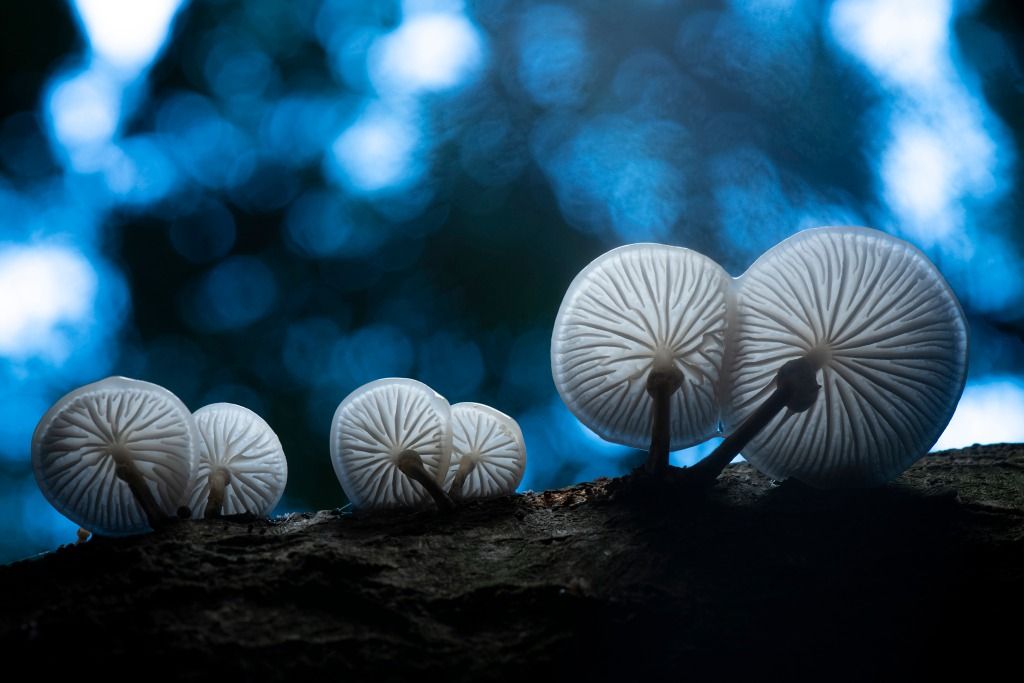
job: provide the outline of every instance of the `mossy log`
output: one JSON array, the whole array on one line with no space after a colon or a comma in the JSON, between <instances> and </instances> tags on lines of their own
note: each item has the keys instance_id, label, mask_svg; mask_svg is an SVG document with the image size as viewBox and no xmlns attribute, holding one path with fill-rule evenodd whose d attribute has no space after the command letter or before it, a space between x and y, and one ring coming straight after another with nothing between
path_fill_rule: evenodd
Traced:
<instances>
[{"instance_id":1,"label":"mossy log","mask_svg":"<svg viewBox=\"0 0 1024 683\"><path fill-rule=\"evenodd\" d=\"M842 679L965 673L974 678L1016 662L1024 613L1024 446L998 444L928 455L892 485L869 491L820 492L792 483L774 484L744 465L729 466L716 486L703 493L640 475L462 505L453 513L418 511L360 515L329 511L270 520L227 518L176 523L158 533L126 539L96 539L0 569L0 643L8 673L23 664L39 676L58 671L101 672L116 679L331 680L541 680L567 676L580 680L680 680L699 675Z\"/></svg>"}]
</instances>

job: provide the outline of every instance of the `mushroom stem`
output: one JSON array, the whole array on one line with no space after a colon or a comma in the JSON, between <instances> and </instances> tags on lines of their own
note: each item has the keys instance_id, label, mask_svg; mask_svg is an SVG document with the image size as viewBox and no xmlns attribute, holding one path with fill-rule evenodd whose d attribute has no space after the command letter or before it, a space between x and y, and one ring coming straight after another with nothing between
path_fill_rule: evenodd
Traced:
<instances>
[{"instance_id":1,"label":"mushroom stem","mask_svg":"<svg viewBox=\"0 0 1024 683\"><path fill-rule=\"evenodd\" d=\"M475 468L477 464L477 458L468 455L462 457L460 464L450 489L450 497L453 499L458 499L462 497L462 489L465 481L469 475Z\"/></svg>"},{"instance_id":2,"label":"mushroom stem","mask_svg":"<svg viewBox=\"0 0 1024 683\"><path fill-rule=\"evenodd\" d=\"M226 493L226 486L230 478L229 472L224 467L219 467L212 472L210 476L210 492L204 512L204 518L208 519L220 516L223 506Z\"/></svg>"},{"instance_id":3,"label":"mushroom stem","mask_svg":"<svg viewBox=\"0 0 1024 683\"><path fill-rule=\"evenodd\" d=\"M710 455L686 470L684 475L687 481L701 485L707 485L714 481L722 471L756 434L765 428L783 408L788 408L791 413L803 412L813 405L819 389L815 376L818 366L815 359L809 355L785 363L778 372L775 379L775 389L769 397L754 410Z\"/></svg>"},{"instance_id":4,"label":"mushroom stem","mask_svg":"<svg viewBox=\"0 0 1024 683\"><path fill-rule=\"evenodd\" d=\"M438 508L442 510L450 510L455 508L452 500L433 476L428 473L424 467L421 456L413 450L405 450L398 456L397 465L401 472L423 486L433 498Z\"/></svg>"},{"instance_id":5,"label":"mushroom stem","mask_svg":"<svg viewBox=\"0 0 1024 683\"><path fill-rule=\"evenodd\" d=\"M671 440L671 396L681 387L683 376L677 368L671 366L666 370L651 370L645 387L653 402L651 443L648 457L645 464L645 470L651 474L662 475L669 469L669 451Z\"/></svg>"},{"instance_id":6,"label":"mushroom stem","mask_svg":"<svg viewBox=\"0 0 1024 683\"><path fill-rule=\"evenodd\" d=\"M160 508L156 501L143 476L127 454L118 448L112 448L111 454L115 462L115 472L116 476L127 483L134 497L142 508L150 527L155 530L161 526L167 521L167 517Z\"/></svg>"}]
</instances>

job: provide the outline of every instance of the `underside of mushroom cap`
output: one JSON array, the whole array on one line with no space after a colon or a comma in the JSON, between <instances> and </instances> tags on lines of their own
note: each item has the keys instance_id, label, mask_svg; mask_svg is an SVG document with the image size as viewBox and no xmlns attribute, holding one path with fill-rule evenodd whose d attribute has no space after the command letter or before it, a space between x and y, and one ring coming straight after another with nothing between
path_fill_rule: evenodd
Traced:
<instances>
[{"instance_id":1,"label":"underside of mushroom cap","mask_svg":"<svg viewBox=\"0 0 1024 683\"><path fill-rule=\"evenodd\" d=\"M342 401L333 418L330 443L332 462L337 476L347 496L355 507L362 509L428 505L432 499L423 487L399 470L398 461L403 452L412 451L419 455L427 472L443 485L449 469L452 445L452 430L449 404L445 399L421 382L404 378L387 378L368 383L355 390Z\"/></svg>"},{"instance_id":2,"label":"underside of mushroom cap","mask_svg":"<svg viewBox=\"0 0 1024 683\"><path fill-rule=\"evenodd\" d=\"M151 530L146 514L125 479L117 475L118 467L127 468L139 475L162 513L171 518L188 490L198 456L199 436L190 412L176 396L166 389L152 383L120 377L110 377L70 392L57 401L40 420L33 435L32 454L34 474L44 495L55 508L74 522L91 531L108 536L128 535Z\"/></svg>"},{"instance_id":3,"label":"underside of mushroom cap","mask_svg":"<svg viewBox=\"0 0 1024 683\"><path fill-rule=\"evenodd\" d=\"M229 403L215 403L197 410L193 416L201 437L199 457L195 478L188 499L193 518L202 518L211 493L211 476L220 469L225 475L222 514L228 515L246 513L257 515L269 515L282 496L286 485L288 472L286 458L280 441L270 426L256 413L242 406Z\"/></svg>"},{"instance_id":4,"label":"underside of mushroom cap","mask_svg":"<svg viewBox=\"0 0 1024 683\"><path fill-rule=\"evenodd\" d=\"M647 448L650 443L653 406L645 384L651 370L676 369L682 376L682 385L670 398L671 450L687 447L717 434L719 418L718 390L724 350L731 277L716 263L695 250L657 244L635 244L614 249L592 262L573 280L561 304L553 329L551 355L553 379L563 401L575 416L605 440L637 448Z\"/></svg>"},{"instance_id":5,"label":"underside of mushroom cap","mask_svg":"<svg viewBox=\"0 0 1024 683\"><path fill-rule=\"evenodd\" d=\"M869 228L837 227L805 230L764 253L737 282L726 363L723 421L727 433L746 418L772 392L775 373L789 360L808 355L818 367L819 395L809 410L793 415L780 414L743 449L743 455L758 469L776 479L794 478L820 488L878 485L897 476L931 447L949 421L964 386L967 360L967 327L959 302L933 264L911 244Z\"/></svg>"},{"instance_id":6,"label":"underside of mushroom cap","mask_svg":"<svg viewBox=\"0 0 1024 683\"><path fill-rule=\"evenodd\" d=\"M474 465L462 483L461 494L462 498L479 498L512 494L521 481L525 470L526 460L525 442L519 425L513 418L489 406L477 403L465 402L452 406L453 440L453 453L449 479L453 479L464 458L473 459Z\"/></svg>"}]
</instances>

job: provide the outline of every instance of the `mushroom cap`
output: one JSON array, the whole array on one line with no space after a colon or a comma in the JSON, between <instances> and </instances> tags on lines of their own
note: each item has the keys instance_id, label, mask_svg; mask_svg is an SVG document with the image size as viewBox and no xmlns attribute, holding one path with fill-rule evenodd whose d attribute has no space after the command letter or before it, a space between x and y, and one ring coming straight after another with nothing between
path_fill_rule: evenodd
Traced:
<instances>
[{"instance_id":1,"label":"mushroom cap","mask_svg":"<svg viewBox=\"0 0 1024 683\"><path fill-rule=\"evenodd\" d=\"M201 408L192 415L201 436L197 469L187 502L194 518L201 518L204 514L211 488L210 477L218 469L223 467L229 474L225 490L222 512L227 515L246 513L266 516L277 504L285 489L288 472L287 463L281 443L274 431L258 414L242 406L229 403L215 403Z\"/></svg>"},{"instance_id":2,"label":"mushroom cap","mask_svg":"<svg viewBox=\"0 0 1024 683\"><path fill-rule=\"evenodd\" d=\"M934 444L951 417L965 382L968 338L965 319L957 299L939 272L916 247L875 229L852 227L829 227L802 231L764 253L737 282L730 324L730 346L726 360L723 423L729 432L772 392L775 374L785 362L811 353L818 365L819 395L809 410L792 415L780 414L743 449L743 455L762 472L776 479L792 477L819 488L866 486L882 484L902 472Z\"/></svg>"},{"instance_id":3,"label":"mushroom cap","mask_svg":"<svg viewBox=\"0 0 1024 683\"><path fill-rule=\"evenodd\" d=\"M645 450L650 445L653 403L645 388L649 370L674 366L682 373L682 385L671 397L671 450L680 449L702 441L717 433L719 417L718 391L724 351L731 278L718 264L700 253L684 248L657 244L633 244L604 253L580 272L570 285L558 311L552 335L551 356L553 378L561 398L575 416L605 440Z\"/></svg>"},{"instance_id":4,"label":"mushroom cap","mask_svg":"<svg viewBox=\"0 0 1024 683\"><path fill-rule=\"evenodd\" d=\"M334 415L330 437L331 457L335 472L347 496L355 507L364 509L428 505L433 501L424 487L407 476L398 467L397 462L400 455L407 450L415 451L421 458L425 469L443 485L449 469L452 446L451 410L447 401L425 384L408 378L385 378L368 383L353 391L341 402Z\"/></svg>"},{"instance_id":5,"label":"mushroom cap","mask_svg":"<svg viewBox=\"0 0 1024 683\"><path fill-rule=\"evenodd\" d=\"M526 448L521 429L513 418L487 405L469 402L452 405L451 414L453 426L453 449L448 487L464 457L476 460L476 465L463 482L462 498L480 498L512 494L521 481L525 470L526 460Z\"/></svg>"},{"instance_id":6,"label":"mushroom cap","mask_svg":"<svg viewBox=\"0 0 1024 683\"><path fill-rule=\"evenodd\" d=\"M121 377L110 377L74 390L60 398L40 419L33 436L32 459L35 477L45 497L57 510L77 524L98 534L116 536L135 534L150 530L145 512L134 496L129 485L116 474L116 459L126 458L144 478L160 510L169 517L174 515L190 484L198 456L200 438L190 412L174 394L157 384Z\"/></svg>"}]
</instances>

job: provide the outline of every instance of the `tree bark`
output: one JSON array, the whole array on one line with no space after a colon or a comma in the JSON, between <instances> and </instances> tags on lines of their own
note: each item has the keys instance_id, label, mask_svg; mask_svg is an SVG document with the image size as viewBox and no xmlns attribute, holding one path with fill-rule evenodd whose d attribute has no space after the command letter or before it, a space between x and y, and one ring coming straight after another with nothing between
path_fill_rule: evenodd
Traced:
<instances>
[{"instance_id":1,"label":"tree bark","mask_svg":"<svg viewBox=\"0 0 1024 683\"><path fill-rule=\"evenodd\" d=\"M698 675L839 679L968 674L975 680L1003 665L1015 665L1024 592L1024 446L997 444L927 456L891 485L871 491L819 492L794 483L774 484L745 465L729 466L715 486L702 493L675 482L642 477L599 480L560 490L461 504L453 514L426 510L357 515L325 510L271 521L233 517L175 523L157 533L126 539L99 539L0 568L0 646L8 672L25 663L38 675L69 670L103 672L111 677L246 680L405 680L442 675L449 681L532 679L679 680Z\"/></svg>"}]
</instances>

